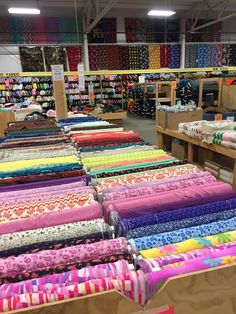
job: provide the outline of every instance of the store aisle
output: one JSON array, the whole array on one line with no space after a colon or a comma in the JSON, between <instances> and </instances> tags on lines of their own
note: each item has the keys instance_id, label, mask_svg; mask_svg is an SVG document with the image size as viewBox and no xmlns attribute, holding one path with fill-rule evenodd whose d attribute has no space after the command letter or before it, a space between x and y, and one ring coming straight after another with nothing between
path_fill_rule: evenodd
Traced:
<instances>
[{"instance_id":1,"label":"store aisle","mask_svg":"<svg viewBox=\"0 0 236 314\"><path fill-rule=\"evenodd\" d=\"M145 140L150 142L150 144L155 145L157 144L156 125L156 122L157 121L142 117L132 114L128 113L128 118L124 120L123 124L125 128L131 129L140 133L141 137Z\"/></svg>"}]
</instances>

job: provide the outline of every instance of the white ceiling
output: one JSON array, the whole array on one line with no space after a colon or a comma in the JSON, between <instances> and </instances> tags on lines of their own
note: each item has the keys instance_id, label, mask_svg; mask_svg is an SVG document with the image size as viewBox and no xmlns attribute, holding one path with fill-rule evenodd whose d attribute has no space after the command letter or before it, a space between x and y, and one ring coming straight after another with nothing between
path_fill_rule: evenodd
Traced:
<instances>
[{"instance_id":1,"label":"white ceiling","mask_svg":"<svg viewBox=\"0 0 236 314\"><path fill-rule=\"evenodd\" d=\"M172 9L176 11L177 15L181 15L190 10L195 10L204 0L117 0L113 7L107 15L115 17L116 16L125 16L129 17L138 16L146 16L149 9ZM41 10L41 14L49 16L52 15L74 15L75 9L74 9L76 1L78 13L82 15L84 6L90 0L20 0L0 0L0 15L8 15L7 8L10 7L34 7L38 6ZM236 0L229 0L226 12L227 11L229 12L236 11ZM111 0L94 0L94 2L100 2L100 7L103 8ZM211 4L215 5L218 3L222 2L222 0L208 0Z\"/></svg>"}]
</instances>

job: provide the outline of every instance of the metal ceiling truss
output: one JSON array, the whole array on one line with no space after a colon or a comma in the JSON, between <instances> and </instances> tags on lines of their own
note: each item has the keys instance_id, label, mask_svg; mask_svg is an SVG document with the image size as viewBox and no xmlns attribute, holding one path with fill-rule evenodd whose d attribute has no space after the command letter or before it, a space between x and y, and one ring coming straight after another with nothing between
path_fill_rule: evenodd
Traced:
<instances>
[{"instance_id":1,"label":"metal ceiling truss","mask_svg":"<svg viewBox=\"0 0 236 314\"><path fill-rule=\"evenodd\" d=\"M234 12L230 14L225 14L226 11L229 3L229 0L220 0L217 4L215 0L201 0L197 5L193 7L188 11L185 13L184 17L189 18L190 15L190 19L187 20L186 27L187 25L187 31L193 33L199 30L209 26L228 19L232 18L236 16L236 12ZM199 20L202 15L203 11L205 13L209 13L213 19L209 22L198 25Z\"/></svg>"},{"instance_id":2,"label":"metal ceiling truss","mask_svg":"<svg viewBox=\"0 0 236 314\"><path fill-rule=\"evenodd\" d=\"M89 33L103 17L107 14L117 1L118 0L111 0L104 6L106 7L101 8L100 4L100 0L87 0L86 3L84 10L84 21L86 33Z\"/></svg>"}]
</instances>

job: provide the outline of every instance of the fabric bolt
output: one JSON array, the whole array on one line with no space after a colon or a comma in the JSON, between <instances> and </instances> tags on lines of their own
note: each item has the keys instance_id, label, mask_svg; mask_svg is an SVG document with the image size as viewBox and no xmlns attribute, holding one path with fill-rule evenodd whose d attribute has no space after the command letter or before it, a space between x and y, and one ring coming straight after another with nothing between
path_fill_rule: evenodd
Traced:
<instances>
[{"instance_id":1,"label":"fabric bolt","mask_svg":"<svg viewBox=\"0 0 236 314\"><path fill-rule=\"evenodd\" d=\"M16 220L16 221L7 222L3 224L0 224L0 235L22 231L24 231L42 228L61 225L64 224L81 221L93 219L102 218L102 210L100 204L96 203L95 204L84 206L79 209L75 208L62 211L43 214L38 217L34 217Z\"/></svg>"},{"instance_id":2,"label":"fabric bolt","mask_svg":"<svg viewBox=\"0 0 236 314\"><path fill-rule=\"evenodd\" d=\"M55 196L48 200L32 201L30 203L26 202L23 202L18 205L12 206L13 205L8 206L4 206L4 209L0 209L0 223L21 219L33 217L37 217L43 214L61 211L76 208L79 210L79 208L88 205L95 204L96 202L92 193L83 192L78 194L66 194L59 196Z\"/></svg>"},{"instance_id":3,"label":"fabric bolt","mask_svg":"<svg viewBox=\"0 0 236 314\"><path fill-rule=\"evenodd\" d=\"M0 286L0 290L1 298L7 298L24 293L29 293L49 290L53 288L64 287L69 285L82 283L94 279L100 279L115 276L119 276L124 275L130 272L130 265L125 260L121 260L113 263L103 264L92 266L85 267L79 270L75 270L63 273L48 275L44 277L34 279L16 283L6 284Z\"/></svg>"},{"instance_id":4,"label":"fabric bolt","mask_svg":"<svg viewBox=\"0 0 236 314\"><path fill-rule=\"evenodd\" d=\"M164 211L156 214L140 216L135 218L123 219L118 222L117 230L118 236L125 235L135 229L141 228L146 226L150 226L157 224L161 224L168 223L172 221L177 221L185 219L197 218L198 216L202 216L208 214L208 215L216 213L220 213L226 211L230 211L235 208L236 204L236 199L228 199L224 201L213 202L186 208L181 208L174 210L168 211Z\"/></svg>"},{"instance_id":5,"label":"fabric bolt","mask_svg":"<svg viewBox=\"0 0 236 314\"><path fill-rule=\"evenodd\" d=\"M94 219L94 220L78 222L45 228L36 229L20 232L7 234L0 236L0 251L8 250L12 248L17 248L35 243L41 243L43 242L60 240L73 238L76 237L89 236L90 234L101 233L110 231L110 227L105 223L103 219Z\"/></svg>"},{"instance_id":6,"label":"fabric bolt","mask_svg":"<svg viewBox=\"0 0 236 314\"><path fill-rule=\"evenodd\" d=\"M97 191L100 192L108 190L111 188L113 189L118 186L128 186L146 181L161 180L166 179L172 177L184 175L192 173L197 173L201 172L197 167L189 164L186 165L170 167L165 169L150 171L144 172L146 173L141 172L141 173L125 175L117 177L105 179L101 179L97 181L96 188Z\"/></svg>"},{"instance_id":7,"label":"fabric bolt","mask_svg":"<svg viewBox=\"0 0 236 314\"><path fill-rule=\"evenodd\" d=\"M155 164L150 163L150 165L146 164L135 165L132 167L131 168L127 167L125 169L123 168L119 169L121 170L112 169L112 171L109 171L105 170L105 171L95 175L98 178L110 177L126 174L144 171L147 171L157 169L167 168L171 166L183 165L187 163L187 161L182 161L180 160L174 161L171 160L167 162L163 162Z\"/></svg>"},{"instance_id":8,"label":"fabric bolt","mask_svg":"<svg viewBox=\"0 0 236 314\"><path fill-rule=\"evenodd\" d=\"M105 201L103 204L105 211L105 218L109 220L109 213L112 211L117 211L121 218L127 218L147 215L148 214L153 214L162 211L170 210L192 206L196 204L197 201L199 205L208 202L225 200L236 196L236 192L233 192L231 185L225 183L217 182L213 184L206 184L195 189L195 187L191 187L183 189L180 191L177 190L164 192L152 197L148 198L148 200L140 198L120 203L115 201Z\"/></svg>"},{"instance_id":9,"label":"fabric bolt","mask_svg":"<svg viewBox=\"0 0 236 314\"><path fill-rule=\"evenodd\" d=\"M211 223L194 226L192 227L173 230L170 232L166 232L143 237L139 238L131 239L129 241L134 249L135 248L137 252L138 251L144 250L171 244L178 242L184 241L190 238L197 237L204 237L219 233L220 232L222 233L235 230L236 228L236 217L225 220L219 220Z\"/></svg>"},{"instance_id":10,"label":"fabric bolt","mask_svg":"<svg viewBox=\"0 0 236 314\"><path fill-rule=\"evenodd\" d=\"M145 237L145 239L149 236L155 235L160 233L163 234L163 233L172 231L177 230L183 230L183 228L187 228L191 227L210 223L215 222L222 220L227 220L232 218L236 216L236 209L232 209L232 210L223 211L221 212L203 215L185 219L181 220L177 220L169 222L166 222L162 224L157 224L150 226L143 227L135 229L132 230L128 232L127 236L129 239L134 238L138 238Z\"/></svg>"},{"instance_id":11,"label":"fabric bolt","mask_svg":"<svg viewBox=\"0 0 236 314\"><path fill-rule=\"evenodd\" d=\"M178 254L168 255L153 259L137 259L136 262L136 267L140 269L146 273L149 272L153 271L153 269L164 268L168 267L170 265L181 262L193 260L197 258L205 256L209 256L212 252L213 253L220 251L224 251L229 248L233 247L233 249L236 245L235 241L230 243L222 244L219 245L206 248L198 249L191 251L183 253Z\"/></svg>"},{"instance_id":12,"label":"fabric bolt","mask_svg":"<svg viewBox=\"0 0 236 314\"><path fill-rule=\"evenodd\" d=\"M65 300L77 297L84 296L94 293L102 292L114 289L118 290L126 296L130 298L138 303L142 305L146 302L146 283L145 276L141 271L129 273L123 276L111 277L100 279L96 279L88 281L84 283L64 287L37 293L23 294L0 300L0 312L7 312L13 310L25 308L42 304L55 302L59 300Z\"/></svg>"},{"instance_id":13,"label":"fabric bolt","mask_svg":"<svg viewBox=\"0 0 236 314\"><path fill-rule=\"evenodd\" d=\"M65 265L74 264L78 262L89 262L90 260L99 259L105 256L110 256L118 254L128 253L127 239L123 238L116 238L118 239L107 240L96 242L91 244L87 244L60 249L55 251L55 250L42 251L34 254L23 254L16 257L12 256L4 259L0 259L0 277L10 277L26 272L30 272L42 270L47 268L54 267L59 265L59 268Z\"/></svg>"},{"instance_id":14,"label":"fabric bolt","mask_svg":"<svg viewBox=\"0 0 236 314\"><path fill-rule=\"evenodd\" d=\"M206 183L216 182L216 178L210 175L202 177L176 181L164 183L158 183L152 184L138 188L134 189L128 189L121 191L107 193L106 192L104 196L105 200L120 200L120 201L128 198L132 198L144 196L147 196L158 193L172 190L176 190L192 186L197 186Z\"/></svg>"},{"instance_id":15,"label":"fabric bolt","mask_svg":"<svg viewBox=\"0 0 236 314\"><path fill-rule=\"evenodd\" d=\"M193 238L177 243L156 248L145 250L143 250L139 252L143 258L157 258L163 256L175 254L183 253L197 249L200 249L205 248L236 241L236 231L234 230L235 231L231 231L219 234L212 235L205 237L197 237Z\"/></svg>"},{"instance_id":16,"label":"fabric bolt","mask_svg":"<svg viewBox=\"0 0 236 314\"><path fill-rule=\"evenodd\" d=\"M149 68L152 69L159 69L160 67L160 46L156 45L150 45L148 46L149 52Z\"/></svg>"},{"instance_id":17,"label":"fabric bolt","mask_svg":"<svg viewBox=\"0 0 236 314\"><path fill-rule=\"evenodd\" d=\"M197 258L193 261L188 261L182 262L178 264L178 263L172 267L155 272L151 272L147 274L147 278L149 285L149 297L155 294L158 283L162 282L172 277L177 276L181 274L187 274L192 272L201 271L205 269L211 269L216 267L234 264L236 261L236 248L231 248L225 250L210 254L210 256L206 256Z\"/></svg>"},{"instance_id":18,"label":"fabric bolt","mask_svg":"<svg viewBox=\"0 0 236 314\"><path fill-rule=\"evenodd\" d=\"M22 246L15 248L0 251L0 256L1 258L5 258L11 256L18 256L24 254L32 254L37 253L44 250L56 250L72 246L75 246L85 244L89 244L108 239L112 239L112 235L111 231L107 231L105 232L99 232L91 234L89 234L85 236L77 236L72 238L49 241L37 243L34 243Z\"/></svg>"}]
</instances>

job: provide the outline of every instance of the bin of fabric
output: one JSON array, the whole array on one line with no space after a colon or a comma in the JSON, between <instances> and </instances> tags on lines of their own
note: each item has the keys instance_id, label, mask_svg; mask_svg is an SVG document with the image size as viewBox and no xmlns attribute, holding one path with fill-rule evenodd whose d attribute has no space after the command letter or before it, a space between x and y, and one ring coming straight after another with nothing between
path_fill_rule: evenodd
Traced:
<instances>
[{"instance_id":1,"label":"bin of fabric","mask_svg":"<svg viewBox=\"0 0 236 314\"><path fill-rule=\"evenodd\" d=\"M149 68L152 69L159 69L160 67L160 46L158 45L150 45L148 46L149 52Z\"/></svg>"},{"instance_id":2,"label":"bin of fabric","mask_svg":"<svg viewBox=\"0 0 236 314\"><path fill-rule=\"evenodd\" d=\"M197 249L207 248L210 247L222 244L223 243L235 242L236 240L236 231L231 231L223 233L212 235L205 237L197 237L173 244L160 247L147 250L140 251L140 255L141 254L143 258L156 258L169 255L183 253Z\"/></svg>"}]
</instances>

